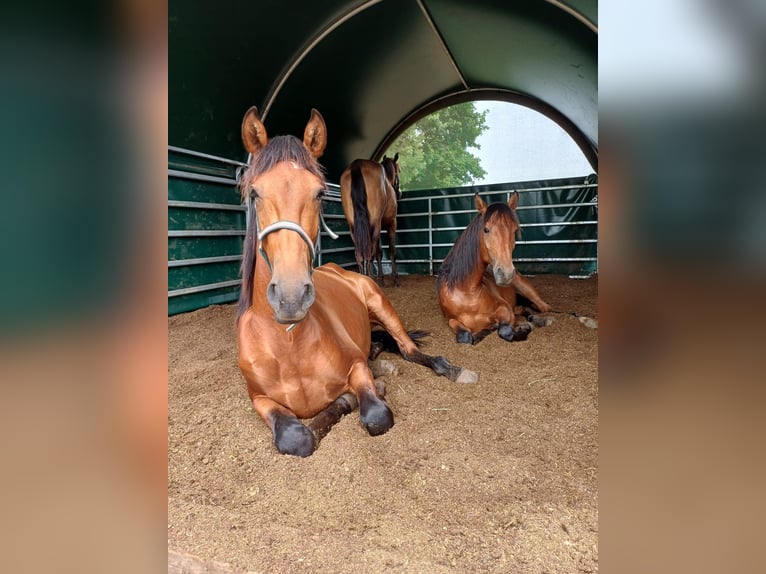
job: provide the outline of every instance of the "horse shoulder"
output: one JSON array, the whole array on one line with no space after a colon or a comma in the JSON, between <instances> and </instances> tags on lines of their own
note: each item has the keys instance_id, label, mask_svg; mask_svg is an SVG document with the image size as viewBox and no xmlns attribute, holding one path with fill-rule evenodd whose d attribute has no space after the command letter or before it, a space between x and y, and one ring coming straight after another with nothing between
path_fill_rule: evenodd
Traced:
<instances>
[{"instance_id":1,"label":"horse shoulder","mask_svg":"<svg viewBox=\"0 0 766 574\"><path fill-rule=\"evenodd\" d=\"M358 278L365 276L344 269L335 263L329 262L315 269L314 274L314 279L319 289L325 289L333 291L337 299L345 304L351 304L355 298L362 302L364 301L364 297L363 292L360 288Z\"/></svg>"}]
</instances>

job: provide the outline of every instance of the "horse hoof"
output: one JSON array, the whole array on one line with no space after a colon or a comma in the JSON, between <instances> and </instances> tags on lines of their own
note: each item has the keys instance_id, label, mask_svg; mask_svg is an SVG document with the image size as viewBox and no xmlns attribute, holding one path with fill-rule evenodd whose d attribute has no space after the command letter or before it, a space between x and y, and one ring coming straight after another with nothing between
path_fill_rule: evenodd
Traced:
<instances>
[{"instance_id":1,"label":"horse hoof","mask_svg":"<svg viewBox=\"0 0 766 574\"><path fill-rule=\"evenodd\" d=\"M473 337L469 331L465 330L459 330L456 334L456 342L460 344L473 344Z\"/></svg>"},{"instance_id":2,"label":"horse hoof","mask_svg":"<svg viewBox=\"0 0 766 574\"><path fill-rule=\"evenodd\" d=\"M504 324L499 326L498 331L498 335L503 339L509 342L513 341L515 333L513 327L509 324Z\"/></svg>"},{"instance_id":3,"label":"horse hoof","mask_svg":"<svg viewBox=\"0 0 766 574\"><path fill-rule=\"evenodd\" d=\"M586 327L592 329L597 329L598 327L598 321L591 318L583 316L579 316L578 318L579 322L585 326Z\"/></svg>"},{"instance_id":4,"label":"horse hoof","mask_svg":"<svg viewBox=\"0 0 766 574\"><path fill-rule=\"evenodd\" d=\"M460 373L455 382L460 383L466 384L470 384L478 382L479 378L478 373L462 368Z\"/></svg>"},{"instance_id":5,"label":"horse hoof","mask_svg":"<svg viewBox=\"0 0 766 574\"><path fill-rule=\"evenodd\" d=\"M530 323L522 323L518 325L514 331L513 336L513 341L523 341L527 340L529 334L533 328Z\"/></svg>"},{"instance_id":6,"label":"horse hoof","mask_svg":"<svg viewBox=\"0 0 766 574\"><path fill-rule=\"evenodd\" d=\"M317 444L316 438L313 432L296 419L280 418L275 426L274 437L274 442L277 449L280 453L303 457L307 457L311 455L316 448Z\"/></svg>"},{"instance_id":7,"label":"horse hoof","mask_svg":"<svg viewBox=\"0 0 766 574\"><path fill-rule=\"evenodd\" d=\"M539 328L549 326L553 323L553 319L550 317L546 317L539 315L529 315L527 318L534 326Z\"/></svg>"},{"instance_id":8,"label":"horse hoof","mask_svg":"<svg viewBox=\"0 0 766 574\"><path fill-rule=\"evenodd\" d=\"M381 399L384 399L386 394L386 385L384 381L375 378L374 383L375 387L377 391L378 395Z\"/></svg>"},{"instance_id":9,"label":"horse hoof","mask_svg":"<svg viewBox=\"0 0 766 574\"><path fill-rule=\"evenodd\" d=\"M389 430L394 424L394 419L393 414L386 402L376 397L371 400L362 400L360 407L360 422L367 432L372 436L378 436L383 434Z\"/></svg>"},{"instance_id":10,"label":"horse hoof","mask_svg":"<svg viewBox=\"0 0 766 574\"><path fill-rule=\"evenodd\" d=\"M399 375L399 370L396 364L389 360L383 359L377 359L377 360L369 362L369 366L375 378L383 376L395 375Z\"/></svg>"}]
</instances>

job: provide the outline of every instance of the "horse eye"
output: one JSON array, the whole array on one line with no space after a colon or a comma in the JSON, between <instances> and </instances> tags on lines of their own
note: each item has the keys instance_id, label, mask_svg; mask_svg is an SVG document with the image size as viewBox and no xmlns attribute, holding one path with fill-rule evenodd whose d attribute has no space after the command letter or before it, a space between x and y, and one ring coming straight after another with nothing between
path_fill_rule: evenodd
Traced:
<instances>
[{"instance_id":1,"label":"horse eye","mask_svg":"<svg viewBox=\"0 0 766 574\"><path fill-rule=\"evenodd\" d=\"M260 199L260 196L257 190L253 187L250 191L250 198L253 199Z\"/></svg>"},{"instance_id":2,"label":"horse eye","mask_svg":"<svg viewBox=\"0 0 766 574\"><path fill-rule=\"evenodd\" d=\"M484 233L489 233L490 231L491 230L487 227L484 228Z\"/></svg>"},{"instance_id":3,"label":"horse eye","mask_svg":"<svg viewBox=\"0 0 766 574\"><path fill-rule=\"evenodd\" d=\"M316 195L316 199L318 200L323 198L325 194L325 190L323 189L322 189L318 191Z\"/></svg>"}]
</instances>

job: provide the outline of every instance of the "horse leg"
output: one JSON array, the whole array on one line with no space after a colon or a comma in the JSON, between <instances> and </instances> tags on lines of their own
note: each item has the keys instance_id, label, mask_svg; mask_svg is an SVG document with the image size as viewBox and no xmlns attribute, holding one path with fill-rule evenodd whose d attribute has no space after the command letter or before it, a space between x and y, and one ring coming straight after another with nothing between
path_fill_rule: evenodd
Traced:
<instances>
[{"instance_id":1,"label":"horse leg","mask_svg":"<svg viewBox=\"0 0 766 574\"><path fill-rule=\"evenodd\" d=\"M376 258L378 273L378 280L381 286L385 286L385 282L382 264L382 248L378 242L376 249Z\"/></svg>"},{"instance_id":2,"label":"horse leg","mask_svg":"<svg viewBox=\"0 0 766 574\"><path fill-rule=\"evenodd\" d=\"M378 277L378 282L381 286L385 286L384 274L382 264L382 249L380 239L380 232L378 232L373 234L372 242L373 242L375 252L374 256L377 263Z\"/></svg>"},{"instance_id":3,"label":"horse leg","mask_svg":"<svg viewBox=\"0 0 766 574\"><path fill-rule=\"evenodd\" d=\"M275 446L280 453L304 457L310 456L316 448L318 441L313 432L299 421L292 412L265 396L255 396L251 395L251 400L256 411L269 426L272 432Z\"/></svg>"},{"instance_id":4,"label":"horse leg","mask_svg":"<svg viewBox=\"0 0 766 574\"><path fill-rule=\"evenodd\" d=\"M355 257L358 267L358 272L363 275L366 274L366 261L359 250L355 249Z\"/></svg>"},{"instance_id":5,"label":"horse leg","mask_svg":"<svg viewBox=\"0 0 766 574\"><path fill-rule=\"evenodd\" d=\"M396 241L395 237L396 233L396 221L394 220L393 224L387 229L389 250L392 268L392 276L395 288L400 286L396 264Z\"/></svg>"},{"instance_id":6,"label":"horse leg","mask_svg":"<svg viewBox=\"0 0 766 574\"><path fill-rule=\"evenodd\" d=\"M456 342L460 344L473 344L473 337L470 331L460 322L456 319L453 318L448 321L449 326L456 336Z\"/></svg>"},{"instance_id":7,"label":"horse leg","mask_svg":"<svg viewBox=\"0 0 766 574\"><path fill-rule=\"evenodd\" d=\"M532 330L532 323L524 322L516 325L515 327L507 323L501 323L498 328L498 333L501 338L509 342L516 341L523 341L527 339L529 334Z\"/></svg>"},{"instance_id":8,"label":"horse leg","mask_svg":"<svg viewBox=\"0 0 766 574\"><path fill-rule=\"evenodd\" d=\"M307 427L313 432L316 437L317 443L323 439L328 433L331 428L340 421L342 417L351 412L358 406L357 398L351 393L344 393L326 408L315 416Z\"/></svg>"},{"instance_id":9,"label":"horse leg","mask_svg":"<svg viewBox=\"0 0 766 574\"><path fill-rule=\"evenodd\" d=\"M473 335L473 339L472 344L475 345L482 341L485 338L495 330L493 329L485 329Z\"/></svg>"},{"instance_id":10,"label":"horse leg","mask_svg":"<svg viewBox=\"0 0 766 574\"><path fill-rule=\"evenodd\" d=\"M532 325L527 322L516 324L516 319L514 313L514 308L505 303L498 305L495 312L495 316L498 323L498 335L503 339L509 342L514 341L521 341L526 340L532 329Z\"/></svg>"},{"instance_id":11,"label":"horse leg","mask_svg":"<svg viewBox=\"0 0 766 574\"><path fill-rule=\"evenodd\" d=\"M517 292L528 299L541 313L551 312L551 306L544 301L531 283L527 279L517 272L511 283Z\"/></svg>"},{"instance_id":12,"label":"horse leg","mask_svg":"<svg viewBox=\"0 0 766 574\"><path fill-rule=\"evenodd\" d=\"M482 341L485 337L493 332L493 329L485 329L475 334L474 334L460 322L454 318L448 320L449 327L452 329L456 336L456 342L460 344L468 344L475 345Z\"/></svg>"},{"instance_id":13,"label":"horse leg","mask_svg":"<svg viewBox=\"0 0 766 574\"><path fill-rule=\"evenodd\" d=\"M453 365L445 358L441 356L431 356L420 352L417 345L409 335L402 322L389 300L373 281L366 281L361 283L370 317L382 325L395 340L401 354L405 360L426 366L439 375L445 376L454 382L471 383L478 381L478 376L475 372Z\"/></svg>"},{"instance_id":14,"label":"horse leg","mask_svg":"<svg viewBox=\"0 0 766 574\"><path fill-rule=\"evenodd\" d=\"M361 424L371 436L377 436L383 434L394 425L393 413L385 401L379 397L372 374L365 361L359 361L352 365L349 375L349 385L355 394L359 404Z\"/></svg>"}]
</instances>

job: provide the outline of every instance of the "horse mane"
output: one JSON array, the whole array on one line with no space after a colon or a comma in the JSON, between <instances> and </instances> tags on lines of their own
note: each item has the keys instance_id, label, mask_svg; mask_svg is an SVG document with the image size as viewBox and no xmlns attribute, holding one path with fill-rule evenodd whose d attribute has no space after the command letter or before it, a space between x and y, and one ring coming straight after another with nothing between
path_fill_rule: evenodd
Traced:
<instances>
[{"instance_id":1,"label":"horse mane","mask_svg":"<svg viewBox=\"0 0 766 574\"><path fill-rule=\"evenodd\" d=\"M458 238L440 267L437 277L436 284L437 292L442 283L446 282L448 288L452 289L466 280L480 263L479 256L480 250L478 244L480 234L485 224L496 217L508 217L519 226L518 214L505 203L496 203L488 206L484 214L477 215Z\"/></svg>"},{"instance_id":2,"label":"horse mane","mask_svg":"<svg viewBox=\"0 0 766 574\"><path fill-rule=\"evenodd\" d=\"M241 196L247 202L248 224L243 245L243 253L240 271L242 281L236 319L237 324L242 315L252 304L252 294L255 271L257 244L255 203L252 199L252 191L251 187L254 180L271 169L282 161L292 161L300 168L307 170L319 178L325 185L325 177L323 168L305 146L301 140L291 135L273 137L258 153L253 156L247 170L243 173L239 184Z\"/></svg>"},{"instance_id":3,"label":"horse mane","mask_svg":"<svg viewBox=\"0 0 766 574\"><path fill-rule=\"evenodd\" d=\"M390 181L394 178L394 162L392 158L384 157L381 163L384 169L387 179Z\"/></svg>"},{"instance_id":4,"label":"horse mane","mask_svg":"<svg viewBox=\"0 0 766 574\"><path fill-rule=\"evenodd\" d=\"M395 173L394 164L395 166L395 159L385 156L381 162L387 180L393 184ZM401 200L401 190L396 190L397 196L397 200Z\"/></svg>"}]
</instances>

